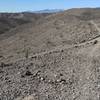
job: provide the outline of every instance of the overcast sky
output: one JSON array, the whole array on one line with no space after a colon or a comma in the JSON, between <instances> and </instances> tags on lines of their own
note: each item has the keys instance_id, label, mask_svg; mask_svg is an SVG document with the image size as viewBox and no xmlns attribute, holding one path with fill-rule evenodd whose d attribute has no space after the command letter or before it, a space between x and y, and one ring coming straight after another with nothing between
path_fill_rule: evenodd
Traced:
<instances>
[{"instance_id":1,"label":"overcast sky","mask_svg":"<svg viewBox=\"0 0 100 100\"><path fill-rule=\"evenodd\" d=\"M93 7L100 7L100 0L0 0L0 12L13 12L28 11L33 11L47 9L65 9L74 8Z\"/></svg>"}]
</instances>

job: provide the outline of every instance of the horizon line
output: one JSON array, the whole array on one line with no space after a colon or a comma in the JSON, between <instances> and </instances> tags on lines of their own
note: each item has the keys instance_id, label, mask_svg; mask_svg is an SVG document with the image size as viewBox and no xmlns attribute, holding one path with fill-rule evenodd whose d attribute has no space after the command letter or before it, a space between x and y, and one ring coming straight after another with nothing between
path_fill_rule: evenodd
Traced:
<instances>
[{"instance_id":1,"label":"horizon line","mask_svg":"<svg viewBox=\"0 0 100 100\"><path fill-rule=\"evenodd\" d=\"M91 8L89 9L95 8L93 9L98 8L100 8L100 7L73 7L71 8L62 9L58 9L54 8L56 9L52 8L54 9L51 8L47 9L49 8L45 9L35 10L28 10L16 11L0 11L0 13L21 13L28 12L32 13L33 11L33 13L41 11L50 10L64 10L62 11L73 9L80 9L84 8L82 9L87 8Z\"/></svg>"}]
</instances>

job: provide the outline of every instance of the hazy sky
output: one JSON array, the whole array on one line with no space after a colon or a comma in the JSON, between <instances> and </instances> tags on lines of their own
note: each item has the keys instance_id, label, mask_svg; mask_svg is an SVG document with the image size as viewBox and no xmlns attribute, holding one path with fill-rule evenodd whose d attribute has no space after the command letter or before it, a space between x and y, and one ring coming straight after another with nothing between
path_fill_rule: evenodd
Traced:
<instances>
[{"instance_id":1,"label":"hazy sky","mask_svg":"<svg viewBox=\"0 0 100 100\"><path fill-rule=\"evenodd\" d=\"M46 9L67 9L72 8L87 7L100 7L100 0L0 0L0 11L5 12L13 12L18 11L16 12L23 11L32 11Z\"/></svg>"}]
</instances>

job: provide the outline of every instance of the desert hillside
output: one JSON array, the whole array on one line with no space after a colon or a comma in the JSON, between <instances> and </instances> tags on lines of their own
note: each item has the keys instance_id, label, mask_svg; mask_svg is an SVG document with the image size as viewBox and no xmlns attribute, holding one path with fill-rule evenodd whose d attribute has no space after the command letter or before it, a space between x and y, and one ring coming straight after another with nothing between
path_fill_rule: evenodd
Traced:
<instances>
[{"instance_id":1,"label":"desert hillside","mask_svg":"<svg viewBox=\"0 0 100 100\"><path fill-rule=\"evenodd\" d=\"M32 15L24 19L29 21L28 23L20 24L15 21L13 22L18 24L13 28L0 35L0 92L0 99L3 100L17 100L100 100L100 60L99 62L100 56L100 8L78 8L76 9L70 9L62 12L46 15L37 15L38 19L37 21ZM21 18L20 20L24 20L21 16L17 16L18 19ZM5 13L0 19L5 18Z\"/></svg>"},{"instance_id":2,"label":"desert hillside","mask_svg":"<svg viewBox=\"0 0 100 100\"><path fill-rule=\"evenodd\" d=\"M98 14L97 9L93 9L93 11L90 10L92 9L86 10L88 9L70 9L70 10L59 13L53 14L48 16L44 18L39 20L35 26L33 22L19 26L5 33L7 36L1 36L1 45L0 45L3 56L6 56L6 59L9 60L9 55L13 60L17 58L19 58L18 59L22 57L23 59L25 52L25 50L28 49L29 53L29 55L34 55L34 54L50 50L50 49L54 49L56 47L67 45L66 46L82 43L93 39L99 36L99 32L98 30L94 24L96 24L99 28L99 25L97 25L99 21L99 15L95 18L93 18L85 17L88 19L86 20L81 19L79 18L84 16L82 15L88 11L88 13L92 13L91 14L90 16ZM9 35L11 36L8 37L8 34ZM90 12L95 12L93 13ZM73 16L72 14L73 12ZM87 16L87 14L85 15Z\"/></svg>"},{"instance_id":3,"label":"desert hillside","mask_svg":"<svg viewBox=\"0 0 100 100\"><path fill-rule=\"evenodd\" d=\"M27 12L23 12L21 13L0 13L0 34L2 34L10 30L11 29L21 25L31 23L31 22L34 23L35 26L36 22L42 18L43 18L48 15L50 15L46 13L44 14L35 13Z\"/></svg>"}]
</instances>

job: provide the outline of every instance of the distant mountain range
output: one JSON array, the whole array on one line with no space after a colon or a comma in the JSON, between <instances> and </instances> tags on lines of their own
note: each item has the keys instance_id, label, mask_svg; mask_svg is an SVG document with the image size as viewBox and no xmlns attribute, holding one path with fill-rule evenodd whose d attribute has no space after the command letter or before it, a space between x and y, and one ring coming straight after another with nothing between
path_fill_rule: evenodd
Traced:
<instances>
[{"instance_id":1,"label":"distant mountain range","mask_svg":"<svg viewBox=\"0 0 100 100\"><path fill-rule=\"evenodd\" d=\"M29 11L27 12L36 13L55 13L65 11L62 9L45 9L45 10L33 11Z\"/></svg>"}]
</instances>

